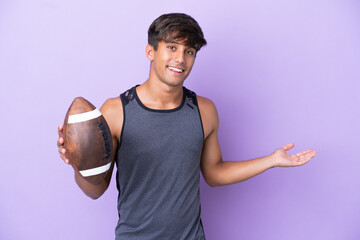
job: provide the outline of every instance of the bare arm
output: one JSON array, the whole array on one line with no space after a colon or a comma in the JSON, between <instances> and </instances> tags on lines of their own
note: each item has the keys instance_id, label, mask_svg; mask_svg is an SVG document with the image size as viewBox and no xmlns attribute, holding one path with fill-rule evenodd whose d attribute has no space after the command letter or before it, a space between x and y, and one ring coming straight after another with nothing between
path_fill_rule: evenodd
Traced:
<instances>
[{"instance_id":1,"label":"bare arm","mask_svg":"<svg viewBox=\"0 0 360 240\"><path fill-rule=\"evenodd\" d=\"M294 147L294 144L288 144L281 148L276 149L273 153L267 156L245 161L223 161L222 159L220 147L218 141L219 120L215 105L209 100L205 98L198 97L199 106L204 128L205 138L201 162L201 168L205 181L211 186L218 186L232 184L246 180L263 172L270 168L279 166L283 167L298 166L305 164L315 156L317 152L310 149L293 155L288 154L287 151Z\"/></svg>"},{"instance_id":2,"label":"bare arm","mask_svg":"<svg viewBox=\"0 0 360 240\"><path fill-rule=\"evenodd\" d=\"M103 181L98 185L92 185L82 177L78 171L74 171L75 173L75 180L78 185L84 193L92 199L96 199L100 197L106 190L109 186L113 170L116 153L117 148L119 144L119 137L121 133L121 129L123 120L123 114L121 101L118 97L113 99L108 99L100 109L101 112L108 124L112 134L113 146L114 153L111 166L107 173ZM70 164L69 160L65 157L66 149L64 148L63 129L63 125L59 125L58 131L59 137L57 143L60 156L64 161L65 163Z\"/></svg>"}]
</instances>

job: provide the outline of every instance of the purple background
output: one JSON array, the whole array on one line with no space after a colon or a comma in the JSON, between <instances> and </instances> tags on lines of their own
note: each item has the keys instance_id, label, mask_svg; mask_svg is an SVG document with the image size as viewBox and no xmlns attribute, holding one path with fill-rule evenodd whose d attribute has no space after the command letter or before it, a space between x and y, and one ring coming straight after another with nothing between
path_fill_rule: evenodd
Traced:
<instances>
[{"instance_id":1,"label":"purple background","mask_svg":"<svg viewBox=\"0 0 360 240\"><path fill-rule=\"evenodd\" d=\"M185 85L196 92L213 100L217 106L220 117L220 141L224 160L244 160L266 155L289 142L296 142L296 147L291 153L313 147L320 153L306 166L295 168L276 168L245 182L231 186L211 188L201 181L202 218L208 240L226 239L265 240L302 240L306 239L347 240L360 239L359 147L360 31L360 4L357 0L309 1L298 0L246 1L142 1L36 0L30 1L0 0L0 105L1 120L0 154L1 158L0 177L1 202L0 207L0 239L113 239L117 216L116 206L117 194L114 178L105 194L96 201L87 198L75 184L72 169L60 160L56 148L57 127L62 121L73 98L82 95L99 107L107 98L116 96L130 87L147 79L149 68L144 49L147 42L147 29L151 22L163 12L185 12L193 16L202 27L209 44L199 52L195 66Z\"/></svg>"}]
</instances>

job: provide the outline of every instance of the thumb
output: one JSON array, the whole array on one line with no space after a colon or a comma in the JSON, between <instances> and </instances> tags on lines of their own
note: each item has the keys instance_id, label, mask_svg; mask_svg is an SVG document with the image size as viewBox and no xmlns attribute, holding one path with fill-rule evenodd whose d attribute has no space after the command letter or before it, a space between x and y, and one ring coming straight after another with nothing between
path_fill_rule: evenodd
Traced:
<instances>
[{"instance_id":1,"label":"thumb","mask_svg":"<svg viewBox=\"0 0 360 240\"><path fill-rule=\"evenodd\" d=\"M282 147L283 150L287 151L293 148L295 145L294 143L289 143L291 144L288 144Z\"/></svg>"}]
</instances>

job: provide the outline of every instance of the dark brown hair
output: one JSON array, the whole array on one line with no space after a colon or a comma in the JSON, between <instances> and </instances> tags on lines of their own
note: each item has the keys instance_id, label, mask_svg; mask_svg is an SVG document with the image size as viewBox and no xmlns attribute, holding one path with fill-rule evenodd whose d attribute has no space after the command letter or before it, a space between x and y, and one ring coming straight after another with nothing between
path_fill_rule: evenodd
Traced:
<instances>
[{"instance_id":1,"label":"dark brown hair","mask_svg":"<svg viewBox=\"0 0 360 240\"><path fill-rule=\"evenodd\" d=\"M204 37L202 30L197 22L191 16L181 13L172 13L168 14L164 14L157 18L150 26L148 30L148 43L153 46L155 50L157 50L159 41L167 41L180 40L184 45L195 48L196 51L198 51L207 43Z\"/></svg>"}]
</instances>

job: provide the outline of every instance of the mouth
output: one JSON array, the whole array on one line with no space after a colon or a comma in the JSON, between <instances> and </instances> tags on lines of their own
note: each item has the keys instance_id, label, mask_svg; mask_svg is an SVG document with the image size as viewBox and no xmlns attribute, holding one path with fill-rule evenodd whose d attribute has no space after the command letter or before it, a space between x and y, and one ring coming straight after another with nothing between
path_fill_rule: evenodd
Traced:
<instances>
[{"instance_id":1,"label":"mouth","mask_svg":"<svg viewBox=\"0 0 360 240\"><path fill-rule=\"evenodd\" d=\"M177 73L181 73L184 72L184 69L179 68L170 66L167 67L167 68L172 71Z\"/></svg>"}]
</instances>

